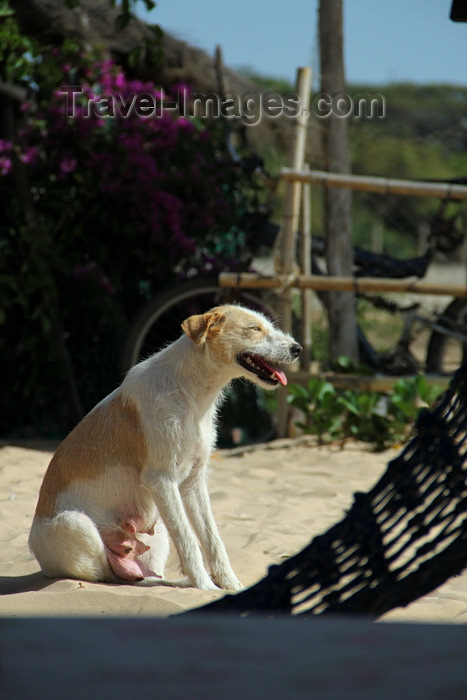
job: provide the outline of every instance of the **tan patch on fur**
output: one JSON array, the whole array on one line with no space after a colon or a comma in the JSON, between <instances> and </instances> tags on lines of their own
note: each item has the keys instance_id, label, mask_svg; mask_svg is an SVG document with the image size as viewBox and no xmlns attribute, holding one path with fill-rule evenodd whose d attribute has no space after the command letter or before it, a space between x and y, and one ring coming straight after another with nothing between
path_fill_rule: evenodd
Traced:
<instances>
[{"instance_id":1,"label":"tan patch on fur","mask_svg":"<svg viewBox=\"0 0 467 700\"><path fill-rule=\"evenodd\" d=\"M212 351L223 362L228 363L232 361L232 355L231 340L240 337L247 339L263 338L267 332L260 320L255 317L246 315L244 309L233 306L225 307L225 322L222 327L223 333L210 338ZM223 307L217 307L211 311L223 310ZM254 346L252 343L251 350L254 353Z\"/></svg>"},{"instance_id":2,"label":"tan patch on fur","mask_svg":"<svg viewBox=\"0 0 467 700\"><path fill-rule=\"evenodd\" d=\"M147 446L138 411L134 403L117 395L106 404L99 406L84 418L62 442L55 453L46 472L40 491L36 514L37 518L51 518L55 513L55 503L57 496L75 480L95 478L108 467L118 464L126 468L141 471L147 456Z\"/></svg>"},{"instance_id":3,"label":"tan patch on fur","mask_svg":"<svg viewBox=\"0 0 467 700\"><path fill-rule=\"evenodd\" d=\"M225 320L225 314L220 309L216 308L204 314L191 316L182 323L182 329L185 333L194 343L199 345L205 342L207 338L219 333Z\"/></svg>"},{"instance_id":4,"label":"tan patch on fur","mask_svg":"<svg viewBox=\"0 0 467 700\"><path fill-rule=\"evenodd\" d=\"M221 342L219 343L213 342L212 347L213 354L217 356L218 359L227 364L231 361L231 354L225 344Z\"/></svg>"},{"instance_id":5,"label":"tan patch on fur","mask_svg":"<svg viewBox=\"0 0 467 700\"><path fill-rule=\"evenodd\" d=\"M232 362L232 342L239 337L251 339L267 336L267 330L257 317L249 316L247 310L231 305L217 306L204 314L191 316L182 323L182 329L195 344L200 345L206 342L210 345L211 350L221 361L227 364Z\"/></svg>"}]
</instances>

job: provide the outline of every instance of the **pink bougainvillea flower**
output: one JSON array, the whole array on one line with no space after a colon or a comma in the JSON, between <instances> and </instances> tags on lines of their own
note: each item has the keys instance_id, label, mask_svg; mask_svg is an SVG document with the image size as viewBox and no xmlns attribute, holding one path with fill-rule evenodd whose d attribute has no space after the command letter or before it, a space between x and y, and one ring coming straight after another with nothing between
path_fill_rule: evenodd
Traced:
<instances>
[{"instance_id":1,"label":"pink bougainvillea flower","mask_svg":"<svg viewBox=\"0 0 467 700\"><path fill-rule=\"evenodd\" d=\"M20 157L22 162L29 165L33 165L38 159L39 155L39 150L37 146L31 146L27 147Z\"/></svg>"},{"instance_id":2,"label":"pink bougainvillea flower","mask_svg":"<svg viewBox=\"0 0 467 700\"><path fill-rule=\"evenodd\" d=\"M13 166L11 158L10 158L6 156L0 156L0 174L2 175L6 175L10 173L12 169Z\"/></svg>"},{"instance_id":3,"label":"pink bougainvillea flower","mask_svg":"<svg viewBox=\"0 0 467 700\"><path fill-rule=\"evenodd\" d=\"M76 159L71 157L65 157L60 163L60 169L62 173L67 174L71 173L76 169L77 163Z\"/></svg>"}]
</instances>

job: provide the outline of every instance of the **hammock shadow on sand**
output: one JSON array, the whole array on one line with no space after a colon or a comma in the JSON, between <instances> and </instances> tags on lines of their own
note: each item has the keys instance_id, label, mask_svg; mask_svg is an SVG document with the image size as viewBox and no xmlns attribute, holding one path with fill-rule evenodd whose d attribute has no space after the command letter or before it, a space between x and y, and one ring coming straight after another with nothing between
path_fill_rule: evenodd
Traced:
<instances>
[{"instance_id":1,"label":"hammock shadow on sand","mask_svg":"<svg viewBox=\"0 0 467 700\"><path fill-rule=\"evenodd\" d=\"M243 592L225 597L188 613L283 614L307 616L323 614L341 614L364 615L376 618L395 607L404 606L435 589L452 576L460 574L467 564L467 363L464 362L451 381L450 385L431 409L423 409L419 414L412 439L397 457L389 462L386 472L368 493L355 493L353 504L345 517L325 533L316 537L304 549L281 564L270 567L267 576Z\"/></svg>"}]
</instances>

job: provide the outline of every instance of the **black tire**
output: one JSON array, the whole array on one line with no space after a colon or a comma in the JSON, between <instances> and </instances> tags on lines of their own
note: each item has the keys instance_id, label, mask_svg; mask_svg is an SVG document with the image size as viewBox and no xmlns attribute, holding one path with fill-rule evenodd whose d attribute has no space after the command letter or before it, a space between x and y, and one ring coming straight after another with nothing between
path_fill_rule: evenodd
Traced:
<instances>
[{"instance_id":1,"label":"black tire","mask_svg":"<svg viewBox=\"0 0 467 700\"><path fill-rule=\"evenodd\" d=\"M158 294L145 306L132 324L124 346L121 358L121 369L124 374L136 363L156 352L169 343L177 339L181 334L181 322L189 316L204 312L210 308L222 303L240 303L252 309L261 311L273 319L274 312L268 303L247 290L232 290L219 288L217 277L213 278L197 278L180 283L170 289Z\"/></svg>"},{"instance_id":2,"label":"black tire","mask_svg":"<svg viewBox=\"0 0 467 700\"><path fill-rule=\"evenodd\" d=\"M446 375L452 374L460 365L467 355L467 344L460 339L437 331L433 331L427 348L426 369L427 373ZM446 309L441 317L438 321L438 324L451 331L467 336L467 299L455 299Z\"/></svg>"}]
</instances>

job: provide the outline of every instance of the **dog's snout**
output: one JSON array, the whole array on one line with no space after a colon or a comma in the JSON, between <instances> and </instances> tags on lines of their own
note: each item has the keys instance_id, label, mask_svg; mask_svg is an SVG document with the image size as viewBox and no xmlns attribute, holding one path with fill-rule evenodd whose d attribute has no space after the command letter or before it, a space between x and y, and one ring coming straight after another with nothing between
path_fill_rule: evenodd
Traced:
<instances>
[{"instance_id":1,"label":"dog's snout","mask_svg":"<svg viewBox=\"0 0 467 700\"><path fill-rule=\"evenodd\" d=\"M302 346L297 343L293 343L295 344L292 344L290 351L292 355L296 358L298 358L303 348L302 347Z\"/></svg>"}]
</instances>

